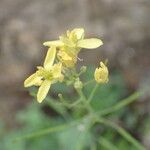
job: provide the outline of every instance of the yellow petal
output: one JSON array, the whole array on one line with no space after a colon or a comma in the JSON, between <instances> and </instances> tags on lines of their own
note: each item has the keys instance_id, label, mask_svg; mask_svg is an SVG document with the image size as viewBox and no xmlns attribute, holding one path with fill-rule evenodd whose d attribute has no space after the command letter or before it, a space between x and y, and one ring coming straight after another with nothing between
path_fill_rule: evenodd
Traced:
<instances>
[{"instance_id":1,"label":"yellow petal","mask_svg":"<svg viewBox=\"0 0 150 150\"><path fill-rule=\"evenodd\" d=\"M24 87L29 87L34 85L38 85L36 84L38 83L41 81L41 77L38 77L36 73L33 74L27 78L24 82Z\"/></svg>"},{"instance_id":2,"label":"yellow petal","mask_svg":"<svg viewBox=\"0 0 150 150\"><path fill-rule=\"evenodd\" d=\"M50 46L48 47L54 46L59 47L64 45L64 43L62 41L58 40L54 41L48 41L43 43L44 46Z\"/></svg>"},{"instance_id":3,"label":"yellow petal","mask_svg":"<svg viewBox=\"0 0 150 150\"><path fill-rule=\"evenodd\" d=\"M76 34L78 40L81 39L85 38L84 37L84 29L82 28L76 28L73 30L71 31Z\"/></svg>"},{"instance_id":4,"label":"yellow petal","mask_svg":"<svg viewBox=\"0 0 150 150\"><path fill-rule=\"evenodd\" d=\"M101 61L100 64L101 67L103 68L107 68L105 64Z\"/></svg>"},{"instance_id":5,"label":"yellow petal","mask_svg":"<svg viewBox=\"0 0 150 150\"><path fill-rule=\"evenodd\" d=\"M75 64L77 61L77 56L73 55L69 55L64 51L62 51L60 50L57 55L59 60L67 67L68 67L72 68Z\"/></svg>"},{"instance_id":6,"label":"yellow petal","mask_svg":"<svg viewBox=\"0 0 150 150\"><path fill-rule=\"evenodd\" d=\"M59 64L55 64L52 69L54 79L55 78L59 78L63 75L61 73L62 67L62 63L57 63Z\"/></svg>"},{"instance_id":7,"label":"yellow petal","mask_svg":"<svg viewBox=\"0 0 150 150\"><path fill-rule=\"evenodd\" d=\"M103 45L103 43L100 39L92 38L90 39L85 39L81 40L77 43L77 47L91 49L96 48L102 45Z\"/></svg>"},{"instance_id":8,"label":"yellow petal","mask_svg":"<svg viewBox=\"0 0 150 150\"><path fill-rule=\"evenodd\" d=\"M43 80L38 81L40 82L35 83L35 86L41 86L41 85L43 81Z\"/></svg>"},{"instance_id":9,"label":"yellow petal","mask_svg":"<svg viewBox=\"0 0 150 150\"><path fill-rule=\"evenodd\" d=\"M56 54L64 60L72 60L72 58L64 51L61 50Z\"/></svg>"},{"instance_id":10,"label":"yellow petal","mask_svg":"<svg viewBox=\"0 0 150 150\"><path fill-rule=\"evenodd\" d=\"M44 62L44 68L47 69L48 69L52 66L55 59L56 51L56 47L55 46L51 46L53 47L49 48Z\"/></svg>"},{"instance_id":11,"label":"yellow petal","mask_svg":"<svg viewBox=\"0 0 150 150\"><path fill-rule=\"evenodd\" d=\"M47 80L45 80L45 82L44 80L39 88L37 95L37 101L40 103L44 100L47 95L51 85L51 81Z\"/></svg>"},{"instance_id":12,"label":"yellow petal","mask_svg":"<svg viewBox=\"0 0 150 150\"><path fill-rule=\"evenodd\" d=\"M73 41L64 36L61 36L59 37L62 42L66 45L70 47L74 47L76 45L72 42Z\"/></svg>"}]
</instances>

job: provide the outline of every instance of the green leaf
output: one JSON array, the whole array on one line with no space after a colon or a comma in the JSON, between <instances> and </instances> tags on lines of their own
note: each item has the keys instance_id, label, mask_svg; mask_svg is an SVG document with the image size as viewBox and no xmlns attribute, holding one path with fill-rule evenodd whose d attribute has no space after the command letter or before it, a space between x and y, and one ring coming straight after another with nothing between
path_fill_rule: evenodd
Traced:
<instances>
[{"instance_id":1,"label":"green leaf","mask_svg":"<svg viewBox=\"0 0 150 150\"><path fill-rule=\"evenodd\" d=\"M112 75L111 74L110 81L106 84L100 84L96 90L94 95L91 101L91 104L95 111L98 111L103 110L110 107L115 104L116 104L117 101L124 95L126 91L125 90L125 85L123 81L123 79L120 75L116 74ZM95 68L91 67L88 67L86 74L84 75L84 79L87 81L89 81L93 79L94 78L93 73L94 75ZM88 97L89 97L91 93L95 86L95 82L92 82L84 86L84 92L87 98Z\"/></svg>"},{"instance_id":2,"label":"green leaf","mask_svg":"<svg viewBox=\"0 0 150 150\"><path fill-rule=\"evenodd\" d=\"M91 142L91 134L87 131L89 130L83 129L85 128L81 125L77 126L79 127L75 127L65 130L59 134L59 139L61 147L61 150L73 150L82 149L86 147L90 147L89 146Z\"/></svg>"}]
</instances>

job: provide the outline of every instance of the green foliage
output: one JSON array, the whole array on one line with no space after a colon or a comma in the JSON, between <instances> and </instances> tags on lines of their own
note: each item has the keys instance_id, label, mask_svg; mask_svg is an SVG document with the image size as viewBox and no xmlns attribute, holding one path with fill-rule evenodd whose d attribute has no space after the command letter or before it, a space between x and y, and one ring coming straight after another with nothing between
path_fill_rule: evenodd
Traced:
<instances>
[{"instance_id":1,"label":"green foliage","mask_svg":"<svg viewBox=\"0 0 150 150\"><path fill-rule=\"evenodd\" d=\"M73 103L77 95L73 88L67 87L62 84L57 84L52 87L53 93L46 100L44 104L40 105L35 101L20 112L18 112L16 118L21 127L17 128L12 131L7 131L2 123L0 125L0 150L12 150L12 148L16 150L78 150L135 150L135 146L139 147L139 149L144 150L138 142L131 137L128 133L112 123L108 123L104 120L100 120L95 125L95 120L90 116L83 118L85 112L81 112L82 108L67 107L66 109L58 97L58 93L62 93L65 98L69 103ZM91 103L94 113L100 112L110 108L111 112L114 109L119 108L126 105L126 103L120 103L123 101L119 101L126 93L125 89L125 85L121 76L117 73L112 75L110 79L109 84L105 85L98 86L92 99ZM124 121L124 127L134 128L136 122L137 114L132 112L127 109L123 109L115 113L115 115L109 115L111 120L115 120L116 118L121 121ZM84 93L86 97L89 97L91 92L94 87L94 81L89 84L84 84ZM83 80L88 81L93 80L93 68L89 67L86 74L82 76ZM135 97L127 98L122 102L126 102L133 98L135 99L137 95L135 93ZM31 93L33 96L36 95L36 90L32 89ZM117 107L111 107L115 105L117 105ZM120 102L118 107L117 103Z\"/></svg>"},{"instance_id":2,"label":"green foliage","mask_svg":"<svg viewBox=\"0 0 150 150\"><path fill-rule=\"evenodd\" d=\"M18 129L11 131L8 134L7 131L4 129L3 128L4 136L1 142L0 143L0 149L7 150L12 150L12 146L14 150L27 150L25 149L32 150L42 150L40 149L46 150L50 148L48 147L53 147L53 149L57 149L58 148L57 145L56 135L55 134L47 135L41 138L37 138L29 140L24 140L17 142L18 141L14 141L14 139L20 136L24 135L28 133L34 132L50 126L55 125L59 122L58 120L54 120L47 117L41 110L41 109L38 104L34 103L32 104L31 104L23 111L19 113L17 117L18 121L19 122L21 123L23 127L18 130Z\"/></svg>"},{"instance_id":3,"label":"green foliage","mask_svg":"<svg viewBox=\"0 0 150 150\"><path fill-rule=\"evenodd\" d=\"M59 135L60 145L61 145L60 149L63 150L72 150L83 149L83 147L88 146L89 146L91 140L91 136L88 130L83 130L82 132L79 128L81 127L76 128L78 127L73 127L75 128L70 128L61 132Z\"/></svg>"},{"instance_id":4,"label":"green foliage","mask_svg":"<svg viewBox=\"0 0 150 150\"><path fill-rule=\"evenodd\" d=\"M123 78L119 75L115 73L110 77L109 82L108 84L101 85L101 84L99 85L93 97L92 104L93 108L96 110L102 110L107 108L111 106L117 102L117 101L121 99L121 98L125 93L125 85L123 81ZM84 79L87 81L92 80L93 78L94 66L93 68L92 66L87 69L87 73L84 75ZM94 81L92 84L90 84L86 85L84 91L87 97L88 97L95 85Z\"/></svg>"}]
</instances>

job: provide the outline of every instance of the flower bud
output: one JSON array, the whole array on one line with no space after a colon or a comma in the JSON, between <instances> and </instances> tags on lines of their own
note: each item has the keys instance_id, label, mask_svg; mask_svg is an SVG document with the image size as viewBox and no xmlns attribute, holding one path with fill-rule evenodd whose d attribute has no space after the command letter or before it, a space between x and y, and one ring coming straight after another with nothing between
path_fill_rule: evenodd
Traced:
<instances>
[{"instance_id":1,"label":"flower bud","mask_svg":"<svg viewBox=\"0 0 150 150\"><path fill-rule=\"evenodd\" d=\"M80 72L84 73L85 71L86 73L87 67L86 66L82 66L80 69Z\"/></svg>"},{"instance_id":2,"label":"flower bud","mask_svg":"<svg viewBox=\"0 0 150 150\"><path fill-rule=\"evenodd\" d=\"M75 89L82 89L83 87L83 83L79 80L81 79L77 78L74 84Z\"/></svg>"},{"instance_id":3,"label":"flower bud","mask_svg":"<svg viewBox=\"0 0 150 150\"><path fill-rule=\"evenodd\" d=\"M96 68L94 75L95 79L97 83L107 83L109 79L108 78L109 73L108 70L107 66L102 62L100 62L100 67L98 68Z\"/></svg>"}]
</instances>

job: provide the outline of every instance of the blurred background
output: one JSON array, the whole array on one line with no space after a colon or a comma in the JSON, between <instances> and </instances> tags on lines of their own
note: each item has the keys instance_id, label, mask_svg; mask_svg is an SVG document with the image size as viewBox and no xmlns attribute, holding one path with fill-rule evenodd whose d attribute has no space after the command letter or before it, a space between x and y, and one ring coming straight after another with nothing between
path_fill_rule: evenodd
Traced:
<instances>
[{"instance_id":1,"label":"blurred background","mask_svg":"<svg viewBox=\"0 0 150 150\"><path fill-rule=\"evenodd\" d=\"M6 129L10 131L17 128L19 129L18 124L15 118L16 114L34 100L24 88L23 83L24 79L34 71L36 66L41 64L46 53L47 48L42 45L44 41L57 39L60 34L64 33L67 29L71 29L79 27L85 28L86 37L97 37L103 40L104 45L96 50L83 50L80 57L84 59L84 61L80 63L88 65L93 64L98 65L99 61L107 58L109 61L110 74L116 71L120 74L124 82L127 91L126 95L128 95L136 90L143 88L146 86L150 85L150 0L54 0L0 0L0 67L1 71L0 76L0 120L4 125ZM145 127L142 123L143 119L149 120L150 108L149 93L147 93L135 103L134 107L139 115L137 122L138 126ZM140 139L149 150L150 148L150 132L140 132ZM146 124L150 123L148 120Z\"/></svg>"}]
</instances>

